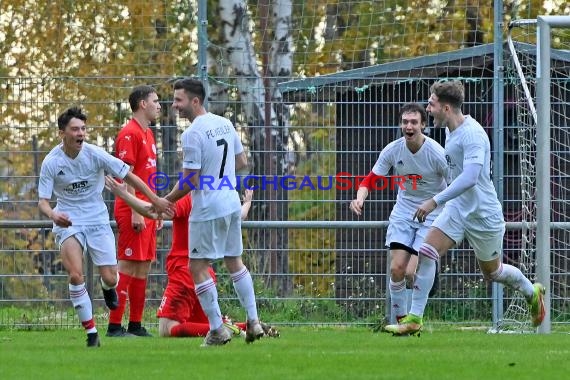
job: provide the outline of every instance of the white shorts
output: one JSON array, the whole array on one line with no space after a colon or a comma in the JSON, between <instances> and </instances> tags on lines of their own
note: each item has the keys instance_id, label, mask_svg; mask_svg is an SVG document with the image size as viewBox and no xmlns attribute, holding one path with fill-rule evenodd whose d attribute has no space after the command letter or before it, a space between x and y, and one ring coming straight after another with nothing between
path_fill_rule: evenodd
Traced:
<instances>
[{"instance_id":1,"label":"white shorts","mask_svg":"<svg viewBox=\"0 0 570 380\"><path fill-rule=\"evenodd\" d=\"M59 249L66 239L73 237L79 242L83 249L84 254L88 252L94 265L97 266L117 265L115 238L114 234L109 224L103 224L99 225L90 225L72 226L65 228L56 226L52 229L55 236L55 241Z\"/></svg>"},{"instance_id":2,"label":"white shorts","mask_svg":"<svg viewBox=\"0 0 570 380\"><path fill-rule=\"evenodd\" d=\"M390 216L389 221L389 225L387 229L386 240L385 246L389 247L391 243L399 243L413 249L417 253L433 221L428 219L425 223L420 223L414 220Z\"/></svg>"},{"instance_id":3,"label":"white shorts","mask_svg":"<svg viewBox=\"0 0 570 380\"><path fill-rule=\"evenodd\" d=\"M243 247L241 229L241 211L237 211L229 215L208 221L190 221L189 228L189 255L191 259L205 259L214 260L223 258L225 256L232 256L234 257L242 255Z\"/></svg>"},{"instance_id":4,"label":"white shorts","mask_svg":"<svg viewBox=\"0 0 570 380\"><path fill-rule=\"evenodd\" d=\"M503 216L501 212L486 218L464 218L456 208L446 206L433 223L431 227L437 227L458 245L465 237L473 249L477 258L481 261L491 261L502 256L503 238L505 231L505 224Z\"/></svg>"}]
</instances>

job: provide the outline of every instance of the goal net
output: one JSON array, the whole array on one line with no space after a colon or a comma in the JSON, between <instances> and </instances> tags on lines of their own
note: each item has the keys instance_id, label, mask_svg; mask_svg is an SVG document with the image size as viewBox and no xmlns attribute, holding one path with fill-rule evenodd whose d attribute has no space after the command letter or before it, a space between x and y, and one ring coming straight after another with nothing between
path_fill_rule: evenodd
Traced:
<instances>
[{"instance_id":1,"label":"goal net","mask_svg":"<svg viewBox=\"0 0 570 380\"><path fill-rule=\"evenodd\" d=\"M550 276L550 319L552 324L567 322L570 318L570 306L568 299L570 292L569 278L570 264L570 163L570 82L570 29L552 29L550 62L540 62L550 66L550 189L551 193L550 206L550 252L538 252L537 247L537 188L541 174L537 159L537 127L538 123L537 108L537 20L519 20L511 23L509 30L507 56L505 60L505 109L511 117L505 115L506 129L510 129L517 142L517 152L520 165L520 206L510 221L520 222L520 250L517 257L506 257L506 261L518 266L533 282L537 280L537 274L541 269L537 264L540 260L540 255L550 255L550 266L546 269ZM505 299L506 305L502 319L498 324L498 331L503 332L522 332L534 330L530 324L526 300L517 293L512 294L505 290Z\"/></svg>"}]
</instances>

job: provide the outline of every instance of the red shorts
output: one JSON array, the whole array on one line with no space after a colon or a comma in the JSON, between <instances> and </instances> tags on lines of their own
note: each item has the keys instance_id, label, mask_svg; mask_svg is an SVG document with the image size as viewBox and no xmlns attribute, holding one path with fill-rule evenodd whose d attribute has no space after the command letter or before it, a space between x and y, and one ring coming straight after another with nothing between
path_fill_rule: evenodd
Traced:
<instances>
[{"instance_id":1,"label":"red shorts","mask_svg":"<svg viewBox=\"0 0 570 380\"><path fill-rule=\"evenodd\" d=\"M171 319L180 322L208 323L208 319L203 310L195 293L195 286L192 277L189 272L188 263L188 257L168 257L166 267L168 278L168 283L163 295L161 303L157 311L157 317ZM209 270L214 281L216 281L215 273L211 267Z\"/></svg>"},{"instance_id":2,"label":"red shorts","mask_svg":"<svg viewBox=\"0 0 570 380\"><path fill-rule=\"evenodd\" d=\"M137 232L132 228L131 215L127 216L116 216L118 231L118 243L117 256L118 260L137 261L154 261L156 258L156 220L144 218L146 227L140 232Z\"/></svg>"}]
</instances>

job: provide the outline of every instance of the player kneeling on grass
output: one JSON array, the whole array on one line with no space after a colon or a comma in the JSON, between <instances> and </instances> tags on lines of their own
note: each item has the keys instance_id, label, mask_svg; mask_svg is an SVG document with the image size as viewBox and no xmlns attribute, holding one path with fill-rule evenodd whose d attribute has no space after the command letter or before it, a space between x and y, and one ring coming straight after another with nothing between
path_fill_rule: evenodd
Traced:
<instances>
[{"instance_id":1,"label":"player kneeling on grass","mask_svg":"<svg viewBox=\"0 0 570 380\"><path fill-rule=\"evenodd\" d=\"M129 167L120 160L101 149L84 141L86 136L86 116L80 108L72 107L58 117L59 137L63 141L50 151L42 162L38 189L39 195L38 206L41 212L53 221L53 232L60 251L62 263L68 273L70 298L82 324L87 333L87 347L97 347L101 345L93 316L91 299L85 287L83 272L83 255L87 252L101 275L101 284L106 305L112 310L118 307L118 299L115 288L118 281L117 264L114 235L109 223L109 214L102 196L105 172L110 173L122 179L145 195L154 203L156 208L165 211L171 205L159 198L150 190L140 178L129 172ZM52 209L50 202L53 194L56 199L56 206Z\"/></svg>"},{"instance_id":2,"label":"player kneeling on grass","mask_svg":"<svg viewBox=\"0 0 570 380\"><path fill-rule=\"evenodd\" d=\"M176 202L173 211L161 216L172 221L172 245L166 260L166 270L168 278L168 283L157 312L159 320L159 337L205 337L210 329L208 319L201 306L195 292L195 285L189 269L188 238L188 221L191 210L191 198L189 194ZM126 186L117 182L112 177L106 177L106 187L116 195L120 197L139 213L147 217L154 218L159 217L150 210L150 204L135 197L126 191ZM235 336L241 337L245 335L246 323L234 323L227 317L223 317L223 323L225 328ZM242 220L246 219L251 206L253 190L246 190L242 207ZM279 333L276 329L266 323L261 323L265 336L278 337ZM209 271L210 275L215 281L216 275L210 266Z\"/></svg>"}]
</instances>

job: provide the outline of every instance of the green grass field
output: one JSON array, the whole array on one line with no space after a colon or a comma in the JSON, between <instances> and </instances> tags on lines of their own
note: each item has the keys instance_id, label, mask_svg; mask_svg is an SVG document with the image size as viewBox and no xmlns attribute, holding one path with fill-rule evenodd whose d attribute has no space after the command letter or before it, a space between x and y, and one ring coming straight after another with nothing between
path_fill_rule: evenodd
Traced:
<instances>
[{"instance_id":1,"label":"green grass field","mask_svg":"<svg viewBox=\"0 0 570 380\"><path fill-rule=\"evenodd\" d=\"M396 337L383 333L374 333L364 328L333 328L281 327L281 338L266 338L249 345L238 337L225 346L202 348L200 338L178 339L144 338L118 339L102 337L102 346L97 349L86 349L84 332L77 330L39 331L0 331L0 379L193 379L403 379L528 379L541 380L567 378L570 354L570 334L555 333L548 335L513 334L509 335L490 335L480 331L439 330L422 333L421 337Z\"/></svg>"}]
</instances>

